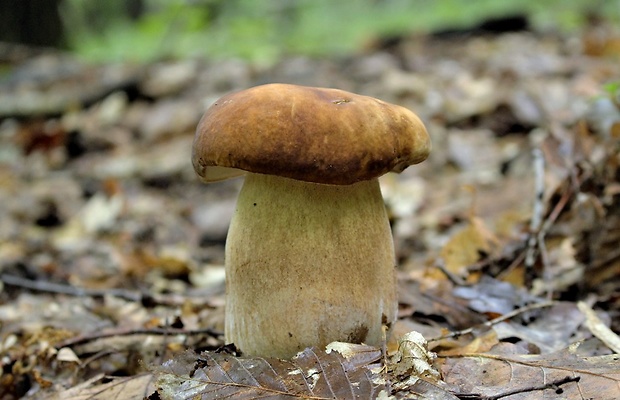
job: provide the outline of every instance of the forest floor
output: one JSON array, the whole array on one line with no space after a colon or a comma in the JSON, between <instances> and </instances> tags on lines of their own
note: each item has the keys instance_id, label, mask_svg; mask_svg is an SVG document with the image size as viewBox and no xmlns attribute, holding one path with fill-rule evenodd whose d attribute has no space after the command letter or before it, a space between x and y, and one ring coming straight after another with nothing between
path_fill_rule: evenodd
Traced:
<instances>
[{"instance_id":1,"label":"forest floor","mask_svg":"<svg viewBox=\"0 0 620 400\"><path fill-rule=\"evenodd\" d=\"M620 36L603 23L567 36L522 31L499 34L460 33L405 37L373 43L359 53L338 59L288 58L266 68L239 61L175 60L149 64L86 65L66 53L7 47L0 98L0 399L176 398L252 398L261 396L318 398L379 397L465 399L616 398L620 388L620 184ZM298 367L308 381L301 356L292 365L265 360L280 386L271 386L234 355L213 352L223 345L224 241L242 179L207 185L197 180L190 161L194 129L205 108L223 94L272 81L344 89L408 107L424 119L434 145L429 160L380 181L391 219L398 261L400 315L387 348L387 361L377 349L361 346L336 359L341 372L332 371L334 353L314 349L315 365L325 369L313 386L296 387L286 372ZM429 362L420 371L404 363L407 342L425 349L415 358ZM404 333L419 331L428 342L426 346ZM347 362L361 354L371 355L363 362ZM336 378L346 370L345 384ZM386 361L385 370L372 368Z\"/></svg>"}]
</instances>

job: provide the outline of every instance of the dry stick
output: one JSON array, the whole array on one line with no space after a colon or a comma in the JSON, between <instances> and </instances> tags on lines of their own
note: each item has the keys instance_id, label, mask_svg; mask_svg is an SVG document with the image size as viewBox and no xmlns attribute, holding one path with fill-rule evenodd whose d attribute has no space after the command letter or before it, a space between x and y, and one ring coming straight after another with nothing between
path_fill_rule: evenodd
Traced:
<instances>
[{"instance_id":1,"label":"dry stick","mask_svg":"<svg viewBox=\"0 0 620 400\"><path fill-rule=\"evenodd\" d=\"M522 249L516 256L508 267L504 268L497 276L496 279L501 280L521 264L524 260L526 256L526 251L525 253Z\"/></svg>"},{"instance_id":2,"label":"dry stick","mask_svg":"<svg viewBox=\"0 0 620 400\"><path fill-rule=\"evenodd\" d=\"M574 189L568 186L546 220L541 219L544 211L544 193L545 189L544 180L544 157L542 152L538 147L532 151L534 160L535 186L535 199L530 227L530 236L527 243L527 248L525 260L525 266L530 270L533 266L535 261L536 251L538 249L543 267L543 279L546 284L550 281L551 272L548 259L548 255L545 243L545 236L555 222L566 205L572 194L573 190L577 191L580 184L579 178L571 174ZM547 298L551 299L553 294L551 290L547 290Z\"/></svg>"},{"instance_id":3,"label":"dry stick","mask_svg":"<svg viewBox=\"0 0 620 400\"><path fill-rule=\"evenodd\" d=\"M554 390L557 394L561 394L561 390L560 386L570 383L576 383L580 381L580 377L575 377L567 376L561 379L558 379L548 383L526 388L514 389L494 395L466 394L455 394L459 399L466 400L496 400L517 394L547 390Z\"/></svg>"},{"instance_id":4,"label":"dry stick","mask_svg":"<svg viewBox=\"0 0 620 400\"><path fill-rule=\"evenodd\" d=\"M620 355L620 337L614 332L604 323L600 319L592 308L585 301L580 301L576 304L579 310L586 318L585 325L595 337L602 341L605 345L615 353Z\"/></svg>"},{"instance_id":5,"label":"dry stick","mask_svg":"<svg viewBox=\"0 0 620 400\"><path fill-rule=\"evenodd\" d=\"M45 281L24 279L16 276L5 274L1 274L0 280L8 285L37 291L44 292L68 295L78 297L103 297L107 295L111 295L117 297L127 300L137 302L141 301L143 296L138 293L120 289L110 289L100 290L80 288L68 285L59 284Z\"/></svg>"},{"instance_id":6,"label":"dry stick","mask_svg":"<svg viewBox=\"0 0 620 400\"><path fill-rule=\"evenodd\" d=\"M98 352L92 355L85 359L80 361L78 368L73 371L72 375L76 380L80 371L84 371L91 363L96 361L100 359L111 355L115 353L115 350L110 349L106 349ZM59 349L63 347L58 347Z\"/></svg>"},{"instance_id":7,"label":"dry stick","mask_svg":"<svg viewBox=\"0 0 620 400\"><path fill-rule=\"evenodd\" d=\"M134 302L139 302L174 307L179 307L185 304L187 297L144 294L134 291L113 288L107 289L90 289L61 284L38 280L30 280L7 274L1 274L0 281L7 285L42 292L61 294L78 297L83 297L102 298L106 296L111 296Z\"/></svg>"},{"instance_id":8,"label":"dry stick","mask_svg":"<svg viewBox=\"0 0 620 400\"><path fill-rule=\"evenodd\" d=\"M452 332L448 334L426 340L429 342L437 341L449 338L458 337L468 334L472 333L476 329L483 327L488 328L499 323L512 318L520 314L537 309L542 308L549 307L554 305L557 303L554 301L547 301L539 303L535 303L525 306L519 308L511 312L491 320L487 321L483 323L463 330Z\"/></svg>"},{"instance_id":9,"label":"dry stick","mask_svg":"<svg viewBox=\"0 0 620 400\"><path fill-rule=\"evenodd\" d=\"M381 353L382 361L383 365L381 369L381 374L385 382L385 387L388 394L392 394L392 384L387 370L388 362L387 338L388 326L384 324L382 327L382 334Z\"/></svg>"},{"instance_id":10,"label":"dry stick","mask_svg":"<svg viewBox=\"0 0 620 400\"><path fill-rule=\"evenodd\" d=\"M545 243L545 236L566 206L573 192L568 186L559 201L556 204L549 216L544 222L540 230L537 234L537 240L543 266L543 278L546 285L550 280L550 273L551 273L549 265L547 249ZM547 298L551 299L553 294L551 290L547 290Z\"/></svg>"},{"instance_id":11,"label":"dry stick","mask_svg":"<svg viewBox=\"0 0 620 400\"><path fill-rule=\"evenodd\" d=\"M544 209L544 203L543 205L545 188L544 181L544 159L542 151L538 148L536 148L532 151L533 159L533 163L535 179L535 199L533 207L532 218L530 222L530 235L527 244L527 251L525 260L525 264L528 269L530 269L534 266L537 244L541 244L537 235L540 231Z\"/></svg>"},{"instance_id":12,"label":"dry stick","mask_svg":"<svg viewBox=\"0 0 620 400\"><path fill-rule=\"evenodd\" d=\"M63 341L54 346L58 348L68 347L80 345L102 339L114 337L138 335L170 336L177 335L184 335L189 336L206 334L212 337L217 338L223 336L223 333L214 330L210 328L192 330L188 330L176 328L149 328L127 329L123 329L109 330L109 331L77 336Z\"/></svg>"},{"instance_id":13,"label":"dry stick","mask_svg":"<svg viewBox=\"0 0 620 400\"><path fill-rule=\"evenodd\" d=\"M436 261L434 266L440 270L454 285L459 286L471 286L472 284L465 281L464 279L448 270L445 265L445 261L441 258L438 258Z\"/></svg>"}]
</instances>

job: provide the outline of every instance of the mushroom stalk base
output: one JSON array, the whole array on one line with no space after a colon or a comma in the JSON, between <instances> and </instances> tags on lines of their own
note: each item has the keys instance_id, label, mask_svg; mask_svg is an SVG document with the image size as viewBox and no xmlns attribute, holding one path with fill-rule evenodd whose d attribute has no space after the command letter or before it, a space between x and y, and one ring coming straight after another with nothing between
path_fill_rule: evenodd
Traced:
<instances>
[{"instance_id":1,"label":"mushroom stalk base","mask_svg":"<svg viewBox=\"0 0 620 400\"><path fill-rule=\"evenodd\" d=\"M322 347L334 340L380 346L384 337L382 325L395 321L397 308L394 265L395 261L391 231L377 179L343 186L315 184L262 174L248 174L238 199L237 208L229 230L226 246L226 289L227 295L225 329L226 342L234 344L247 355L289 358L310 345Z\"/></svg>"}]
</instances>

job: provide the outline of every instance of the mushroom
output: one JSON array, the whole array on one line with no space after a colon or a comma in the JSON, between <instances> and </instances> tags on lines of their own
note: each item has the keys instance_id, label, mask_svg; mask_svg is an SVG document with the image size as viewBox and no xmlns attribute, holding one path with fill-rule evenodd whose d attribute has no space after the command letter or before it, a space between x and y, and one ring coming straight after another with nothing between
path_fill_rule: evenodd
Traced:
<instances>
[{"instance_id":1,"label":"mushroom","mask_svg":"<svg viewBox=\"0 0 620 400\"><path fill-rule=\"evenodd\" d=\"M380 346L385 337L382 327L395 321L397 309L394 247L389 223L377 177L391 171L398 172L427 158L431 145L422 121L410 110L375 99L339 90L282 84L268 84L229 94L219 99L206 111L197 128L193 146L192 164L204 182L217 181L247 173L228 232L225 253L226 282L225 339L248 355L289 358L309 346L323 346L335 340Z\"/></svg>"}]
</instances>

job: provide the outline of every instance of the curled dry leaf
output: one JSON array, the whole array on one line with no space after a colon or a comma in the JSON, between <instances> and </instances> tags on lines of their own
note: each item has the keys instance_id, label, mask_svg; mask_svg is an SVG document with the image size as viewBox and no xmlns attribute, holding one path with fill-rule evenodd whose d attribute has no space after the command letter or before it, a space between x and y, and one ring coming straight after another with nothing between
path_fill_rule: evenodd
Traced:
<instances>
[{"instance_id":1,"label":"curled dry leaf","mask_svg":"<svg viewBox=\"0 0 620 400\"><path fill-rule=\"evenodd\" d=\"M81 365L81 361L72 349L65 347L60 349L59 349L56 355L56 359L59 361L69 362L73 362Z\"/></svg>"},{"instance_id":2,"label":"curled dry leaf","mask_svg":"<svg viewBox=\"0 0 620 400\"><path fill-rule=\"evenodd\" d=\"M420 333L413 331L404 335L399 341L399 345L397 353L390 359L390 364L388 367L396 377L414 377L423 378L436 384L439 380L439 373L433 368L432 363L437 356L428 350L426 341Z\"/></svg>"}]
</instances>

